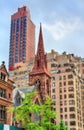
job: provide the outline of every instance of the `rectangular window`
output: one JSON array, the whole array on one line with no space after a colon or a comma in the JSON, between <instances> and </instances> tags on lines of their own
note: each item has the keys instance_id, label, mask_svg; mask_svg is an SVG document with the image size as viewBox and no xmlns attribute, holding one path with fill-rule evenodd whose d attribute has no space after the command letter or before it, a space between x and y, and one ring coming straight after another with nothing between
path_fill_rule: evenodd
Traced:
<instances>
[{"instance_id":1,"label":"rectangular window","mask_svg":"<svg viewBox=\"0 0 84 130\"><path fill-rule=\"evenodd\" d=\"M75 118L75 114L70 114L70 119L71 119Z\"/></svg>"},{"instance_id":2,"label":"rectangular window","mask_svg":"<svg viewBox=\"0 0 84 130\"><path fill-rule=\"evenodd\" d=\"M60 106L64 105L63 104L62 100L61 102L60 100Z\"/></svg>"},{"instance_id":3,"label":"rectangular window","mask_svg":"<svg viewBox=\"0 0 84 130\"><path fill-rule=\"evenodd\" d=\"M62 83L60 81L59 83L59 87L62 87Z\"/></svg>"},{"instance_id":4,"label":"rectangular window","mask_svg":"<svg viewBox=\"0 0 84 130\"><path fill-rule=\"evenodd\" d=\"M52 89L52 93L55 93L55 89Z\"/></svg>"},{"instance_id":5,"label":"rectangular window","mask_svg":"<svg viewBox=\"0 0 84 130\"><path fill-rule=\"evenodd\" d=\"M74 100L70 100L69 103L69 105L75 105L75 101Z\"/></svg>"},{"instance_id":6,"label":"rectangular window","mask_svg":"<svg viewBox=\"0 0 84 130\"><path fill-rule=\"evenodd\" d=\"M68 98L67 97L66 93L64 96L64 99Z\"/></svg>"},{"instance_id":7,"label":"rectangular window","mask_svg":"<svg viewBox=\"0 0 84 130\"><path fill-rule=\"evenodd\" d=\"M6 98L6 90L1 88L0 89L0 97Z\"/></svg>"},{"instance_id":8,"label":"rectangular window","mask_svg":"<svg viewBox=\"0 0 84 130\"><path fill-rule=\"evenodd\" d=\"M62 120L63 119L63 115L60 115L60 119Z\"/></svg>"},{"instance_id":9,"label":"rectangular window","mask_svg":"<svg viewBox=\"0 0 84 130\"><path fill-rule=\"evenodd\" d=\"M56 96L54 95L52 95L52 99L56 99Z\"/></svg>"},{"instance_id":10,"label":"rectangular window","mask_svg":"<svg viewBox=\"0 0 84 130\"><path fill-rule=\"evenodd\" d=\"M52 87L55 87L55 82L53 82L52 85Z\"/></svg>"},{"instance_id":11,"label":"rectangular window","mask_svg":"<svg viewBox=\"0 0 84 130\"><path fill-rule=\"evenodd\" d=\"M69 94L69 98L74 98L74 94Z\"/></svg>"},{"instance_id":12,"label":"rectangular window","mask_svg":"<svg viewBox=\"0 0 84 130\"><path fill-rule=\"evenodd\" d=\"M69 87L68 90L69 91L74 91L74 88L73 87Z\"/></svg>"},{"instance_id":13,"label":"rectangular window","mask_svg":"<svg viewBox=\"0 0 84 130\"><path fill-rule=\"evenodd\" d=\"M69 110L70 111L75 111L75 108L74 107L70 107Z\"/></svg>"},{"instance_id":14,"label":"rectangular window","mask_svg":"<svg viewBox=\"0 0 84 130\"><path fill-rule=\"evenodd\" d=\"M62 80L62 76L59 76L59 80Z\"/></svg>"},{"instance_id":15,"label":"rectangular window","mask_svg":"<svg viewBox=\"0 0 84 130\"><path fill-rule=\"evenodd\" d=\"M68 85L73 85L73 81L68 81Z\"/></svg>"},{"instance_id":16,"label":"rectangular window","mask_svg":"<svg viewBox=\"0 0 84 130\"><path fill-rule=\"evenodd\" d=\"M72 73L71 75L68 75L68 79L74 78L73 77Z\"/></svg>"},{"instance_id":17,"label":"rectangular window","mask_svg":"<svg viewBox=\"0 0 84 130\"><path fill-rule=\"evenodd\" d=\"M66 80L66 76L64 74L63 79Z\"/></svg>"},{"instance_id":18,"label":"rectangular window","mask_svg":"<svg viewBox=\"0 0 84 130\"><path fill-rule=\"evenodd\" d=\"M2 105L0 105L0 119L4 120L5 118L6 120L6 107Z\"/></svg>"},{"instance_id":19,"label":"rectangular window","mask_svg":"<svg viewBox=\"0 0 84 130\"><path fill-rule=\"evenodd\" d=\"M64 111L67 112L67 108L64 108Z\"/></svg>"},{"instance_id":20,"label":"rectangular window","mask_svg":"<svg viewBox=\"0 0 84 130\"><path fill-rule=\"evenodd\" d=\"M67 115L65 113L65 119L67 119Z\"/></svg>"},{"instance_id":21,"label":"rectangular window","mask_svg":"<svg viewBox=\"0 0 84 130\"><path fill-rule=\"evenodd\" d=\"M67 105L67 101L64 101L64 105Z\"/></svg>"},{"instance_id":22,"label":"rectangular window","mask_svg":"<svg viewBox=\"0 0 84 130\"><path fill-rule=\"evenodd\" d=\"M64 88L64 92L66 92L66 88Z\"/></svg>"},{"instance_id":23,"label":"rectangular window","mask_svg":"<svg viewBox=\"0 0 84 130\"><path fill-rule=\"evenodd\" d=\"M66 82L64 82L64 86L66 86Z\"/></svg>"},{"instance_id":24,"label":"rectangular window","mask_svg":"<svg viewBox=\"0 0 84 130\"><path fill-rule=\"evenodd\" d=\"M62 99L62 95L60 95L60 99Z\"/></svg>"},{"instance_id":25,"label":"rectangular window","mask_svg":"<svg viewBox=\"0 0 84 130\"><path fill-rule=\"evenodd\" d=\"M55 80L55 77L53 75L52 80Z\"/></svg>"},{"instance_id":26,"label":"rectangular window","mask_svg":"<svg viewBox=\"0 0 84 130\"><path fill-rule=\"evenodd\" d=\"M76 124L76 122L75 121L71 121L70 124L71 126L75 126Z\"/></svg>"},{"instance_id":27,"label":"rectangular window","mask_svg":"<svg viewBox=\"0 0 84 130\"><path fill-rule=\"evenodd\" d=\"M60 108L60 113L64 112L63 111L63 108Z\"/></svg>"},{"instance_id":28,"label":"rectangular window","mask_svg":"<svg viewBox=\"0 0 84 130\"><path fill-rule=\"evenodd\" d=\"M62 93L62 88L60 88L60 93Z\"/></svg>"}]
</instances>

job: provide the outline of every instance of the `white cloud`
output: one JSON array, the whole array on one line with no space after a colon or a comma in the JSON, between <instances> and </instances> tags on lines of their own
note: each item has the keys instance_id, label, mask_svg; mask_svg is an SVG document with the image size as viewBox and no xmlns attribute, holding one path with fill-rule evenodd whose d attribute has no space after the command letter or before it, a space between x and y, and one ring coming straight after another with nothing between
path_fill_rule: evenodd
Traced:
<instances>
[{"instance_id":1,"label":"white cloud","mask_svg":"<svg viewBox=\"0 0 84 130\"><path fill-rule=\"evenodd\" d=\"M45 24L44 22L43 26L45 30L46 29L51 35L55 40L58 40L62 38L67 36L69 34L75 31L80 30L81 26L81 20L78 18L73 19L64 21L60 20L61 21L56 21L52 24Z\"/></svg>"}]
</instances>

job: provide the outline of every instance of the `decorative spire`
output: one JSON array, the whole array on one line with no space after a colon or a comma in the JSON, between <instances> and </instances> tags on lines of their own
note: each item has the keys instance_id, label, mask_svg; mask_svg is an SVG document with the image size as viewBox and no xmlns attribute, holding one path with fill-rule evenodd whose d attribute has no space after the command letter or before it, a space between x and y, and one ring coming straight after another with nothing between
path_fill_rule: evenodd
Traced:
<instances>
[{"instance_id":1,"label":"decorative spire","mask_svg":"<svg viewBox=\"0 0 84 130\"><path fill-rule=\"evenodd\" d=\"M46 55L44 49L44 45L42 31L42 27L40 22L40 27L39 38L38 42L37 53L35 57L35 61L32 71L29 73L31 74L35 73L33 74L42 73L47 73L45 74L50 75L47 68L47 60Z\"/></svg>"},{"instance_id":2,"label":"decorative spire","mask_svg":"<svg viewBox=\"0 0 84 130\"><path fill-rule=\"evenodd\" d=\"M40 27L39 38L38 43L37 54L37 56L39 52L44 53L42 54L46 53L44 51L44 45L42 32L42 27L40 22Z\"/></svg>"}]
</instances>

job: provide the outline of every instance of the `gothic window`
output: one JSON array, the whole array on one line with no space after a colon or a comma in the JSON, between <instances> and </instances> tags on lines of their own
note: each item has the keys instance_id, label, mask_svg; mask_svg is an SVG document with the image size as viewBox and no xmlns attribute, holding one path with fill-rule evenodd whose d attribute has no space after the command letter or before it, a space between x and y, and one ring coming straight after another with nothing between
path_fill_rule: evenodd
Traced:
<instances>
[{"instance_id":1,"label":"gothic window","mask_svg":"<svg viewBox=\"0 0 84 130\"><path fill-rule=\"evenodd\" d=\"M40 90L41 83L39 79L35 82L35 86L39 88Z\"/></svg>"}]
</instances>

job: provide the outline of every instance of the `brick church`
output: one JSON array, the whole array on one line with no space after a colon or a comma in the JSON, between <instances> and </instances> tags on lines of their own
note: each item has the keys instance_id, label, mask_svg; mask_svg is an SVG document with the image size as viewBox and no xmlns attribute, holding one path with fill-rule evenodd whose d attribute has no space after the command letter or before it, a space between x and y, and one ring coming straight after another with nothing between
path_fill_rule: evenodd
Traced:
<instances>
[{"instance_id":1,"label":"brick church","mask_svg":"<svg viewBox=\"0 0 84 130\"><path fill-rule=\"evenodd\" d=\"M32 70L29 74L29 84L30 86L34 85L37 89L37 90L39 93L40 98L42 102L43 102L48 95L50 95L50 89L51 77L48 71L47 64L47 59L44 49L44 43L43 41L42 28L40 23L40 27L39 38L38 43L37 54L35 56L35 60L34 65Z\"/></svg>"},{"instance_id":2,"label":"brick church","mask_svg":"<svg viewBox=\"0 0 84 130\"><path fill-rule=\"evenodd\" d=\"M21 101L21 99L19 99L24 97L23 95L27 93L29 93L33 91L35 91L39 94L37 94L35 100L38 100L39 103L43 103L46 98L49 94L50 97L50 89L51 77L48 71L47 64L47 59L44 49L43 37L42 32L42 28L40 23L40 27L39 38L38 42L37 55L36 53L35 58L34 65L30 73L29 74L29 87L19 88L17 88L15 93L14 102L15 106L18 106L22 103L18 101Z\"/></svg>"},{"instance_id":3,"label":"brick church","mask_svg":"<svg viewBox=\"0 0 84 130\"><path fill-rule=\"evenodd\" d=\"M35 58L34 65L30 73L29 74L29 87L20 88L16 88L15 92L14 101L14 106L18 106L21 105L21 99L25 97L23 96L27 93L33 92L33 91L37 92L34 98L34 102L37 102L38 104L42 104L48 95L49 97L50 95L50 89L51 77L48 71L47 64L47 58L44 50L44 46L42 32L42 28L40 23L40 27L39 38L38 42L37 55L36 53ZM37 120L33 118L32 122L33 120Z\"/></svg>"}]
</instances>

